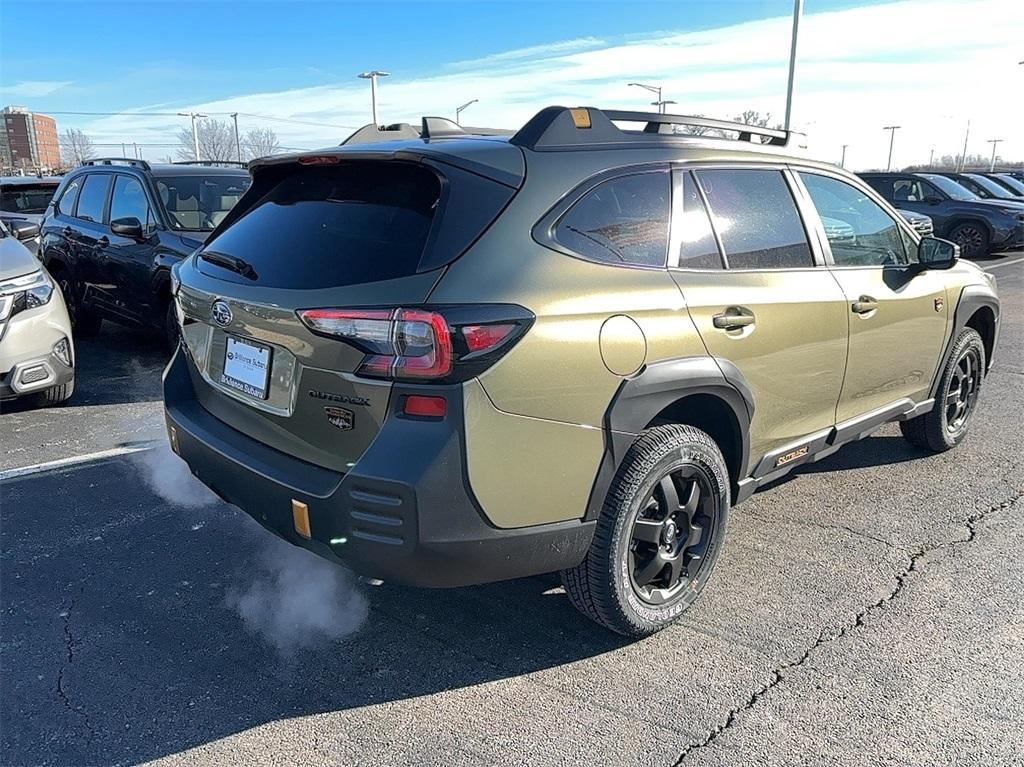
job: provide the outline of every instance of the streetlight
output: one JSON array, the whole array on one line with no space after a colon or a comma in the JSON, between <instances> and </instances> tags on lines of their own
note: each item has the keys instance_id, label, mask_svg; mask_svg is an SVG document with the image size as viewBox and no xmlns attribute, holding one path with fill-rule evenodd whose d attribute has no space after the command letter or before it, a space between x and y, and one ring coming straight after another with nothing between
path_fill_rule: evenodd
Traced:
<instances>
[{"instance_id":1,"label":"streetlight","mask_svg":"<svg viewBox=\"0 0 1024 767\"><path fill-rule=\"evenodd\" d=\"M460 124L460 118L461 112L473 104L478 102L478 99L473 99L460 106L456 108L456 125Z\"/></svg>"},{"instance_id":2,"label":"streetlight","mask_svg":"<svg viewBox=\"0 0 1024 767\"><path fill-rule=\"evenodd\" d=\"M377 117L376 96L377 82L377 78L390 76L390 73L378 70L373 70L361 73L357 76L362 79L369 79L371 83L372 119L374 125L378 125Z\"/></svg>"},{"instance_id":3,"label":"streetlight","mask_svg":"<svg viewBox=\"0 0 1024 767\"><path fill-rule=\"evenodd\" d=\"M794 86L799 22L802 15L803 0L794 0L794 5L788 80L787 87L787 94L784 127L786 131L790 130L792 106L792 101Z\"/></svg>"},{"instance_id":4,"label":"streetlight","mask_svg":"<svg viewBox=\"0 0 1024 767\"><path fill-rule=\"evenodd\" d=\"M970 119L967 120L963 149L963 150L956 169L958 172L962 172L966 164L966 156L970 130Z\"/></svg>"},{"instance_id":5,"label":"streetlight","mask_svg":"<svg viewBox=\"0 0 1024 767\"><path fill-rule=\"evenodd\" d=\"M652 101L650 106L658 107L658 114L665 114L665 108L670 104L677 104L680 102L670 99L663 99L660 101Z\"/></svg>"},{"instance_id":6,"label":"streetlight","mask_svg":"<svg viewBox=\"0 0 1024 767\"><path fill-rule=\"evenodd\" d=\"M238 123L238 113L236 112L230 115L233 119L237 158L238 162L242 161Z\"/></svg>"},{"instance_id":7,"label":"streetlight","mask_svg":"<svg viewBox=\"0 0 1024 767\"><path fill-rule=\"evenodd\" d=\"M986 142L992 144L992 150L990 166L990 173L994 171L996 152L997 144L1003 141L1003 139L991 139Z\"/></svg>"},{"instance_id":8,"label":"streetlight","mask_svg":"<svg viewBox=\"0 0 1024 767\"><path fill-rule=\"evenodd\" d=\"M887 171L891 170L891 164L895 130L900 128L902 126L895 125L890 126L885 126L883 130L890 130L890 142L888 159L887 166Z\"/></svg>"},{"instance_id":9,"label":"streetlight","mask_svg":"<svg viewBox=\"0 0 1024 767\"><path fill-rule=\"evenodd\" d=\"M205 118L209 116L204 113L190 112L179 112L178 115L190 117L191 121L194 151L196 161L201 160L200 154L197 118Z\"/></svg>"},{"instance_id":10,"label":"streetlight","mask_svg":"<svg viewBox=\"0 0 1024 767\"><path fill-rule=\"evenodd\" d=\"M846 151L849 145L844 143L841 147L842 151L840 165L841 169L845 167L845 163Z\"/></svg>"},{"instance_id":11,"label":"streetlight","mask_svg":"<svg viewBox=\"0 0 1024 767\"><path fill-rule=\"evenodd\" d=\"M627 86L634 86L642 88L656 94L658 100L654 104L659 106L659 113L663 113L662 103L662 90L661 86L656 86L635 82L630 82Z\"/></svg>"}]
</instances>

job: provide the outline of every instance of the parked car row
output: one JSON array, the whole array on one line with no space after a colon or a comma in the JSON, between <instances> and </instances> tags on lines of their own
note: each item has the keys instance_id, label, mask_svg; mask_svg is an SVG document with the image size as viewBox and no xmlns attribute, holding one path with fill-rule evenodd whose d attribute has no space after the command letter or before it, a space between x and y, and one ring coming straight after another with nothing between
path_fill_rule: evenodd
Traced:
<instances>
[{"instance_id":1,"label":"parked car row","mask_svg":"<svg viewBox=\"0 0 1024 767\"><path fill-rule=\"evenodd\" d=\"M1020 182L1009 174L961 174L941 172L887 172L883 173L861 173L861 177L897 209L930 217L935 235L952 240L959 245L964 257L975 258L995 252L1024 248L1024 193L1015 194L1012 184ZM969 185L986 193L976 192Z\"/></svg>"}]
</instances>

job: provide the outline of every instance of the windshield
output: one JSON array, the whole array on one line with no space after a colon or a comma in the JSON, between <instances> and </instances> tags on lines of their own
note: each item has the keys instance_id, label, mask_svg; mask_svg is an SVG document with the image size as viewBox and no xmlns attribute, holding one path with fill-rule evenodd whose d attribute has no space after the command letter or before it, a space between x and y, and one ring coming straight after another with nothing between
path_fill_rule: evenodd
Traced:
<instances>
[{"instance_id":1,"label":"windshield","mask_svg":"<svg viewBox=\"0 0 1024 767\"><path fill-rule=\"evenodd\" d=\"M944 176L940 176L935 174L921 174L921 176L929 181L954 200L975 200L980 198L977 195L958 183Z\"/></svg>"},{"instance_id":2,"label":"windshield","mask_svg":"<svg viewBox=\"0 0 1024 767\"><path fill-rule=\"evenodd\" d=\"M996 182L986 177L975 174L964 174L969 178L983 188L989 192L995 197L1006 198L1014 196L1012 192L1003 187Z\"/></svg>"},{"instance_id":3,"label":"windshield","mask_svg":"<svg viewBox=\"0 0 1024 767\"><path fill-rule=\"evenodd\" d=\"M1013 177L1007 174L997 174L1002 183L1008 186L1019 194L1024 195L1024 183Z\"/></svg>"},{"instance_id":4,"label":"windshield","mask_svg":"<svg viewBox=\"0 0 1024 767\"><path fill-rule=\"evenodd\" d=\"M212 231L233 207L250 184L250 176L234 174L230 175L192 175L176 177L158 177L155 181L159 195L169 215L171 225L176 229L196 231Z\"/></svg>"},{"instance_id":5,"label":"windshield","mask_svg":"<svg viewBox=\"0 0 1024 767\"><path fill-rule=\"evenodd\" d=\"M58 184L17 184L15 185L6 185L0 188L0 210L9 213L40 214L44 213Z\"/></svg>"}]
</instances>

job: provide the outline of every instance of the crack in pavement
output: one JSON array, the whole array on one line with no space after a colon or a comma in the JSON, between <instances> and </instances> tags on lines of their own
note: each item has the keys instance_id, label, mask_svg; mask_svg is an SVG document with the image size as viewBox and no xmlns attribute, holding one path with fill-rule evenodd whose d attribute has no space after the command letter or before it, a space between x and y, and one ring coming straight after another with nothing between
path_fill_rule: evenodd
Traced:
<instances>
[{"instance_id":1,"label":"crack in pavement","mask_svg":"<svg viewBox=\"0 0 1024 767\"><path fill-rule=\"evenodd\" d=\"M72 611L77 603L77 599L73 598L66 610L61 613L63 620L63 634L65 646L65 661L58 670L56 685L56 693L66 709L75 713L83 719L83 723L88 734L85 743L90 743L96 733L92 725L89 715L82 707L73 705L65 686L65 673L68 667L74 660L77 643L72 633L70 624Z\"/></svg>"},{"instance_id":2,"label":"crack in pavement","mask_svg":"<svg viewBox=\"0 0 1024 767\"><path fill-rule=\"evenodd\" d=\"M936 544L918 547L908 559L907 566L896 575L894 587L874 603L858 611L851 622L845 624L833 632L827 627L822 629L814 643L807 647L799 656L772 669L770 680L753 692L745 702L731 709L723 722L710 731L702 740L689 744L674 763L673 767L680 767L690 755L709 746L736 723L740 715L754 708L761 699L786 678L786 673L805 664L816 649L839 639L865 625L866 618L872 613L883 608L903 591L911 574L919 571L919 564L924 557L936 551L972 542L976 539L980 522L990 515L1010 508L1024 497L1024 488L1018 488L1010 498L969 515L962 523L967 529L966 537L949 540Z\"/></svg>"}]
</instances>

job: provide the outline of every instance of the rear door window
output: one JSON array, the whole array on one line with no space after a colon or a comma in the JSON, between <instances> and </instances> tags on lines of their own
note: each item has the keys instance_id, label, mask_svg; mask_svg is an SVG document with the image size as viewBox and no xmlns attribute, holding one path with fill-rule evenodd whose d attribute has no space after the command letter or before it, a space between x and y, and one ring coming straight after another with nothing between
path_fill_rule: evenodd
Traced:
<instances>
[{"instance_id":1,"label":"rear door window","mask_svg":"<svg viewBox=\"0 0 1024 767\"><path fill-rule=\"evenodd\" d=\"M143 227L148 227L155 222L146 195L141 183L138 179L124 175L117 175L111 200L110 217L111 221L124 218L136 218Z\"/></svg>"},{"instance_id":2,"label":"rear door window","mask_svg":"<svg viewBox=\"0 0 1024 767\"><path fill-rule=\"evenodd\" d=\"M695 172L707 199L714 226L722 243L728 269L755 270L813 267L814 263L807 236L788 185L780 171L763 169L720 169Z\"/></svg>"},{"instance_id":3,"label":"rear door window","mask_svg":"<svg viewBox=\"0 0 1024 767\"><path fill-rule=\"evenodd\" d=\"M75 205L81 189L83 177L78 177L68 182L68 184L57 203L57 207L60 212L68 215L72 215L75 209Z\"/></svg>"},{"instance_id":4,"label":"rear door window","mask_svg":"<svg viewBox=\"0 0 1024 767\"><path fill-rule=\"evenodd\" d=\"M256 276L247 278L202 258L201 270L225 279L293 289L343 286L392 279L417 273L441 194L441 181L435 173L419 165L396 162L355 162L348 165L302 168L282 177L234 223L206 244L203 252L214 252L247 262Z\"/></svg>"},{"instance_id":5,"label":"rear door window","mask_svg":"<svg viewBox=\"0 0 1024 767\"><path fill-rule=\"evenodd\" d=\"M78 201L75 214L77 218L95 222L102 222L105 205L112 175L104 173L97 173L86 176Z\"/></svg>"},{"instance_id":6,"label":"rear door window","mask_svg":"<svg viewBox=\"0 0 1024 767\"><path fill-rule=\"evenodd\" d=\"M589 260L619 265L664 266L666 262L670 213L670 174L666 171L633 174L605 181L587 193L575 203L556 225L555 238L561 245Z\"/></svg>"}]
</instances>

